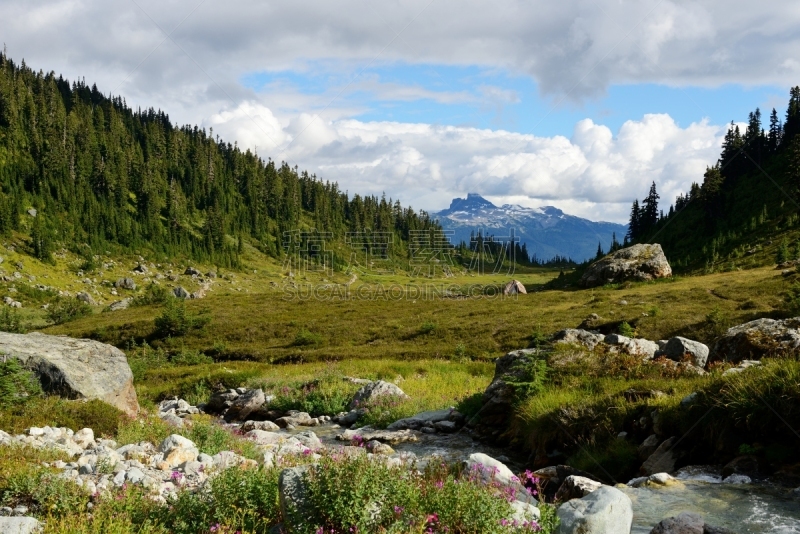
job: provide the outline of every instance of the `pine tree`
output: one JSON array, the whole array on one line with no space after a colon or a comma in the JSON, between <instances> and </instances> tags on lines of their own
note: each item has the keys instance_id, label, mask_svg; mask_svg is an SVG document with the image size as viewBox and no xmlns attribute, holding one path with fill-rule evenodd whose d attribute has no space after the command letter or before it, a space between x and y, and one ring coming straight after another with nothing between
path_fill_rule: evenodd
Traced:
<instances>
[{"instance_id":1,"label":"pine tree","mask_svg":"<svg viewBox=\"0 0 800 534\"><path fill-rule=\"evenodd\" d=\"M653 181L647 197L642 201L642 214L639 222L640 226L640 230L643 234L651 230L657 224L659 212L658 209L658 204L659 196L656 190L656 185Z\"/></svg>"},{"instance_id":2,"label":"pine tree","mask_svg":"<svg viewBox=\"0 0 800 534\"><path fill-rule=\"evenodd\" d=\"M600 259L605 256L602 246L600 242L598 242L598 246L595 259L599 260Z\"/></svg>"},{"instance_id":3,"label":"pine tree","mask_svg":"<svg viewBox=\"0 0 800 534\"><path fill-rule=\"evenodd\" d=\"M634 242L640 237L641 225L640 226L641 211L639 205L638 199L635 199L632 205L627 234L625 239L630 242Z\"/></svg>"},{"instance_id":4,"label":"pine tree","mask_svg":"<svg viewBox=\"0 0 800 534\"><path fill-rule=\"evenodd\" d=\"M779 120L777 112L775 108L773 108L770 117L770 123L768 137L768 150L772 153L777 152L781 144L783 130L783 126Z\"/></svg>"}]
</instances>

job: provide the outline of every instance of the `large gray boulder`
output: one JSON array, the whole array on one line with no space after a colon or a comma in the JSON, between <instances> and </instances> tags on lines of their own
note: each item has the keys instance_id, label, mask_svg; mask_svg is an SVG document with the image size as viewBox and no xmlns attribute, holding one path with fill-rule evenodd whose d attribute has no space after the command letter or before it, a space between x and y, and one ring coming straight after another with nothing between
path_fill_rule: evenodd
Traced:
<instances>
[{"instance_id":1,"label":"large gray boulder","mask_svg":"<svg viewBox=\"0 0 800 534\"><path fill-rule=\"evenodd\" d=\"M234 421L238 420L245 421L254 412L260 409L266 402L266 397L262 389L252 389L238 396L232 403L225 414L226 421Z\"/></svg>"},{"instance_id":2,"label":"large gray boulder","mask_svg":"<svg viewBox=\"0 0 800 534\"><path fill-rule=\"evenodd\" d=\"M618 283L626 281L645 281L672 276L672 270L659 244L638 244L617 251L608 255L589 266L579 282L580 287L591 287L602 286L609 283Z\"/></svg>"},{"instance_id":3,"label":"large gray boulder","mask_svg":"<svg viewBox=\"0 0 800 534\"><path fill-rule=\"evenodd\" d=\"M291 526L301 524L303 518L308 512L308 489L305 480L306 473L309 468L306 466L284 469L279 476L279 502L282 518Z\"/></svg>"},{"instance_id":4,"label":"large gray boulder","mask_svg":"<svg viewBox=\"0 0 800 534\"><path fill-rule=\"evenodd\" d=\"M796 353L800 348L800 317L781 320L762 318L730 328L716 343L709 357L709 362L723 361L734 363L738 363L744 360L760 360L762 357L784 353Z\"/></svg>"},{"instance_id":5,"label":"large gray boulder","mask_svg":"<svg viewBox=\"0 0 800 534\"><path fill-rule=\"evenodd\" d=\"M656 353L656 356L662 356L678 362L682 361L687 357L691 359L692 364L698 367L704 367L708 359L709 349L705 344L682 337L677 336L668 340L665 346Z\"/></svg>"},{"instance_id":6,"label":"large gray boulder","mask_svg":"<svg viewBox=\"0 0 800 534\"><path fill-rule=\"evenodd\" d=\"M559 507L557 513L561 523L558 532L562 534L630 534L633 517L632 503L629 497L619 490L608 486L603 486L582 498L570 500Z\"/></svg>"},{"instance_id":7,"label":"large gray boulder","mask_svg":"<svg viewBox=\"0 0 800 534\"><path fill-rule=\"evenodd\" d=\"M30 517L0 517L0 534L30 534L42 531L42 524L37 519Z\"/></svg>"},{"instance_id":8,"label":"large gray boulder","mask_svg":"<svg viewBox=\"0 0 800 534\"><path fill-rule=\"evenodd\" d=\"M678 441L678 437L671 437L661 443L651 455L645 461L640 469L641 474L649 476L658 473L667 472L671 472L675 470L677 459L677 453L674 448Z\"/></svg>"},{"instance_id":9,"label":"large gray boulder","mask_svg":"<svg viewBox=\"0 0 800 534\"><path fill-rule=\"evenodd\" d=\"M369 403L381 397L389 396L405 399L409 397L396 385L382 380L378 380L364 386L358 390L349 406L350 409L354 409Z\"/></svg>"},{"instance_id":10,"label":"large gray boulder","mask_svg":"<svg viewBox=\"0 0 800 534\"><path fill-rule=\"evenodd\" d=\"M0 353L18 359L22 365L37 374L45 391L76 399L98 399L118 408L130 416L136 416L139 409L136 393L133 384L133 376L124 353L113 346L91 340L49 335L39 333L15 334L0 332Z\"/></svg>"}]
</instances>

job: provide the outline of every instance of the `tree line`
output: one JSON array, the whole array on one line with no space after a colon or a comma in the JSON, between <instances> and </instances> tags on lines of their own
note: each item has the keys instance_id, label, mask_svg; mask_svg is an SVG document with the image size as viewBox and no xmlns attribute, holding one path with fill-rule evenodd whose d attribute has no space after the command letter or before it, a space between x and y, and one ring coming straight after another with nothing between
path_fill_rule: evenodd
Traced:
<instances>
[{"instance_id":1,"label":"tree line","mask_svg":"<svg viewBox=\"0 0 800 534\"><path fill-rule=\"evenodd\" d=\"M173 124L165 112L153 109L131 109L121 97L103 95L95 85L88 86L84 80L71 82L53 73L36 72L0 53L0 234L19 232L30 237L31 254L49 262L55 249L62 246L82 254L111 249L121 252L144 252L170 257L180 255L222 266L236 266L247 242L270 256L281 257L284 232L311 228L330 233L333 239L343 243L347 233L368 230L393 233L398 249L406 252L410 231L438 228L426 212L415 210L385 197L350 195L333 182L325 181L285 162L278 163L242 149L197 126Z\"/></svg>"}]
</instances>

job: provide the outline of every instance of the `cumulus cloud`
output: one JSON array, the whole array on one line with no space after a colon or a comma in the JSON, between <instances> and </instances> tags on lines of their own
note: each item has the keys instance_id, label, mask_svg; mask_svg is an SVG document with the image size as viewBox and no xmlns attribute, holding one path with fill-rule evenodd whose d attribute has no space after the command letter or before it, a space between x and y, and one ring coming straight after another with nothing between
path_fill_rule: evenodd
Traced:
<instances>
[{"instance_id":1,"label":"cumulus cloud","mask_svg":"<svg viewBox=\"0 0 800 534\"><path fill-rule=\"evenodd\" d=\"M364 194L386 194L422 209L435 210L445 208L450 198L472 192L480 193L497 202L519 203L530 206L555 205L567 211L593 219L625 222L633 196L644 197L652 181L659 185L663 205L667 207L678 193L687 191L692 181L700 181L706 166L714 162L718 156L725 128L702 121L681 129L669 115L651 113L640 120L626 121L617 133L586 118L576 124L571 139L562 136L542 137L503 131L437 125L349 120L328 121L309 115L302 115L274 132L274 138L287 141L276 152L280 159L303 162L303 166L323 179L339 182L343 189ZM266 146L270 140L242 112L216 115L213 121L215 132L251 139L254 145ZM272 117L268 110L248 105L247 110L260 109L259 116Z\"/></svg>"},{"instance_id":2,"label":"cumulus cloud","mask_svg":"<svg viewBox=\"0 0 800 534\"><path fill-rule=\"evenodd\" d=\"M99 0L43 0L34 6L21 0L0 0L0 32L14 57L24 57L38 66L96 80L111 88L126 79L123 89L133 96L178 87L210 84L203 70L219 81L232 81L245 72L309 68L309 62L332 60L349 65L354 76L365 66L396 61L415 63L504 67L513 72L532 76L546 94L574 99L602 92L609 83L655 82L676 85L714 85L726 83L790 85L797 82L798 65L794 52L800 45L800 11L793 1L772 1L769 7L743 0L710 0L701 3L672 0L621 1L616 0L510 1L499 4L485 0L411 0L401 3L358 0L285 2L242 0L222 4L195 0L139 0L135 3L110 3ZM137 70L136 66L164 39L167 32L174 40L166 40Z\"/></svg>"},{"instance_id":3,"label":"cumulus cloud","mask_svg":"<svg viewBox=\"0 0 800 534\"><path fill-rule=\"evenodd\" d=\"M609 84L636 83L713 86L725 83L790 85L797 83L800 15L796 2L774 1L769 7L743 0L708 0L702 3L673 0L564 0L560 1L412 0L405 2L373 2L362 0L284 2L175 0L141 0L122 4L95 0L42 0L34 4L20 0L0 0L0 30L10 56L31 66L94 82L104 91L122 94L132 106L162 108L178 123L201 123L244 147L309 169L353 192L387 194L426 209L438 209L450 197L476 191L498 202L511 201L531 205L552 204L591 218L624 221L633 196L643 196L654 179L667 203L716 160L724 129L701 121L681 128L668 115L650 115L626 122L617 132L588 120L578 122L571 137L540 137L504 131L447 126L351 120L360 110L350 109L336 99L336 91L370 91L376 98L403 101L426 99L442 104L466 102L478 95L486 105L499 107L519 101L519 95L504 88L478 87L475 94L437 92L410 84L386 83L363 74L371 67L395 63L490 67L533 78L542 92L558 101L582 99L603 93ZM242 77L255 72L306 71L327 62L338 74L333 94L305 95L288 86L270 88L269 98L241 84Z\"/></svg>"}]
</instances>

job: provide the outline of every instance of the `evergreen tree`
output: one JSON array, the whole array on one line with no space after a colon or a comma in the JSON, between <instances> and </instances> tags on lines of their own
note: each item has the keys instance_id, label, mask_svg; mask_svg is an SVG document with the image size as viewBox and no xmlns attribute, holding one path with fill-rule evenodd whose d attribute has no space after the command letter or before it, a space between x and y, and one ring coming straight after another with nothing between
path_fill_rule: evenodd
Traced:
<instances>
[{"instance_id":1,"label":"evergreen tree","mask_svg":"<svg viewBox=\"0 0 800 534\"><path fill-rule=\"evenodd\" d=\"M773 107L770 117L770 123L768 137L768 149L770 153L775 153L780 146L783 132L783 127L778 117L777 111Z\"/></svg>"},{"instance_id":2,"label":"evergreen tree","mask_svg":"<svg viewBox=\"0 0 800 534\"><path fill-rule=\"evenodd\" d=\"M633 242L640 237L641 226L640 222L641 214L638 199L635 199L632 206L626 238L626 241Z\"/></svg>"},{"instance_id":3,"label":"evergreen tree","mask_svg":"<svg viewBox=\"0 0 800 534\"><path fill-rule=\"evenodd\" d=\"M605 256L602 246L600 242L598 242L598 246L595 259L598 260Z\"/></svg>"},{"instance_id":4,"label":"evergreen tree","mask_svg":"<svg viewBox=\"0 0 800 534\"><path fill-rule=\"evenodd\" d=\"M647 196L642 203L641 215L639 223L640 225L640 230L643 234L651 230L657 224L659 216L658 205L659 196L656 190L656 185L653 181L651 187Z\"/></svg>"}]
</instances>

